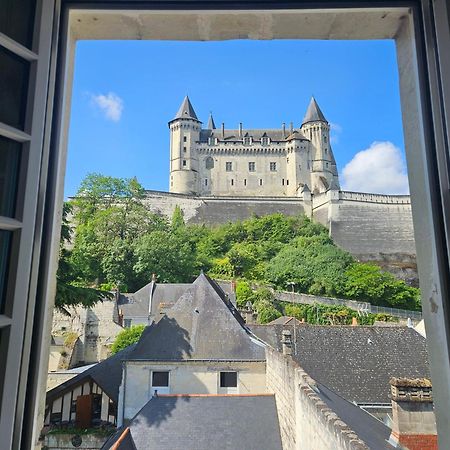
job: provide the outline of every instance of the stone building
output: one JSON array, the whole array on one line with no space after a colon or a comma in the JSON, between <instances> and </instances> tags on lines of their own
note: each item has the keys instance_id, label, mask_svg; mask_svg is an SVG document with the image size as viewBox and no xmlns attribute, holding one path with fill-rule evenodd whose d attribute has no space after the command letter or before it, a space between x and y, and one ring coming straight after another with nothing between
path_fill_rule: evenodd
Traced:
<instances>
[{"instance_id":1,"label":"stone building","mask_svg":"<svg viewBox=\"0 0 450 450\"><path fill-rule=\"evenodd\" d=\"M220 448L238 448L241 441L243 448L263 450L305 450L393 449L406 442L410 450L423 450L425 439L435 444L430 449L436 449L436 433L429 381L422 381L429 376L425 339L413 329L405 327L317 326L287 322L248 326L218 284L202 274L180 296L166 314L146 328L138 343L87 369L47 393L46 422L47 427L74 425L94 426L108 423L118 431L106 442L106 438L89 447L122 450L144 450L157 441L159 448L168 450ZM49 449L63 448L61 433L58 441L50 434L44 438ZM391 382L396 377L417 379L412 382ZM389 396L390 383L398 388L393 398ZM403 395L406 384L413 395ZM408 405L409 396L416 403Z\"/></svg>"},{"instance_id":2,"label":"stone building","mask_svg":"<svg viewBox=\"0 0 450 450\"><path fill-rule=\"evenodd\" d=\"M309 190L315 193L325 192L331 189L339 189L338 173L330 142L330 125L313 97L300 127L295 129L292 124L287 129L284 123L280 129L245 129L241 122L238 129L225 129L224 123L218 130L211 114L205 129L198 118L188 97L185 97L174 119L169 122L170 134L170 192L206 196L279 196L296 197Z\"/></svg>"}]
</instances>

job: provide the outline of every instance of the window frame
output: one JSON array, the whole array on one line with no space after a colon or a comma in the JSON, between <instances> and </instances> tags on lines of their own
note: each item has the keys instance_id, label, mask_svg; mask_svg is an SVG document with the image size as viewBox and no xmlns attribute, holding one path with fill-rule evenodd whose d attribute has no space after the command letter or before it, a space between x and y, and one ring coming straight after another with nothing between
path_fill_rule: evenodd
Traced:
<instances>
[{"instance_id":1,"label":"window frame","mask_svg":"<svg viewBox=\"0 0 450 450\"><path fill-rule=\"evenodd\" d=\"M254 161L249 161L248 164L248 171L251 172L256 172L256 162Z\"/></svg>"},{"instance_id":2,"label":"window frame","mask_svg":"<svg viewBox=\"0 0 450 450\"><path fill-rule=\"evenodd\" d=\"M37 163L20 186L29 194L30 183L35 185L35 196L28 199L27 219L22 220L32 238L26 241L27 249L21 253L26 260L20 265L23 284L15 282L14 294L19 299L17 286L23 286L23 320L25 335L17 340L17 356L6 363L7 371L14 373L21 387L17 396L12 392L1 398L1 406L18 401L18 407L12 407L14 428L0 424L0 431L7 441L14 436L15 447L31 448L39 433L41 414L38 394L43 395L46 358L48 354L48 341L45 333L49 332L59 239L67 131L67 116L70 103L63 95L70 95L72 73L68 68L74 55L71 41L74 37L69 30L68 13L73 8L90 8L91 14L98 14L102 9L119 8L130 9L134 8L178 10L277 10L287 8L296 10L332 8L341 9L356 7L368 12L377 7L409 7L413 15L400 24L395 37L399 51L399 68L413 68L400 74L400 85L405 88L405 77L415 78L409 98L401 94L404 133L410 142L417 138L407 154L419 270L423 289L423 311L427 329L427 335L439 436L439 446L450 449L450 438L447 434L447 425L450 420L450 330L449 314L450 270L450 220L447 213L450 209L450 201L448 163L450 126L446 118L450 117L450 94L447 88L450 77L449 61L444 56L450 53L449 7L445 0L418 0L402 1L374 0L370 1L318 0L313 3L300 0L284 3L251 1L237 4L227 0L217 1L145 1L43 0L44 8L36 14L35 24L45 22L47 33L39 38L50 51L40 54L43 64L38 64L38 75L35 82L50 81L34 101L34 112L40 111L40 128L44 133L32 132L31 144L40 151ZM10 323L15 333L23 327L14 321ZM1 221L3 227L17 227L16 223ZM13 262L18 260L19 251L10 256ZM23 361L19 371L15 365L16 360ZM28 137L15 133L19 137L30 143ZM56 85L57 95L53 101L53 90ZM17 47L25 55L28 49ZM415 119L406 124L405 117ZM2 44L15 46L6 40ZM6 134L12 130L2 129ZM400 59L409 53L409 58Z\"/></svg>"}]
</instances>

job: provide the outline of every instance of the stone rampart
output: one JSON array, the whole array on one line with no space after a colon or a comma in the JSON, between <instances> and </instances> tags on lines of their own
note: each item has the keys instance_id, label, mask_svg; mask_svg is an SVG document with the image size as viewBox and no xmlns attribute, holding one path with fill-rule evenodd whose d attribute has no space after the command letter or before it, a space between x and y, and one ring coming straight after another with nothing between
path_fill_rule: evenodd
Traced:
<instances>
[{"instance_id":1,"label":"stone rampart","mask_svg":"<svg viewBox=\"0 0 450 450\"><path fill-rule=\"evenodd\" d=\"M294 360L270 348L266 348L267 363L266 368L267 390L275 394L283 448L285 450L314 450L318 449L325 450L365 450L369 447L322 401L313 389L315 383Z\"/></svg>"}]
</instances>

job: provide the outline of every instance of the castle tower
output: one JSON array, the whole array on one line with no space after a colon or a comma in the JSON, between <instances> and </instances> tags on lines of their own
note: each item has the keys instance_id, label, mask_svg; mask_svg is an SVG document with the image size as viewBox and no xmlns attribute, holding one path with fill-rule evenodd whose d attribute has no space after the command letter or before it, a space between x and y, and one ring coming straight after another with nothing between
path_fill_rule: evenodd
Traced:
<instances>
[{"instance_id":1,"label":"castle tower","mask_svg":"<svg viewBox=\"0 0 450 450\"><path fill-rule=\"evenodd\" d=\"M305 137L311 141L310 158L311 156L311 191L314 193L324 192L330 189L339 189L339 184L336 164L330 143L330 126L313 96L312 97L302 124L301 130Z\"/></svg>"},{"instance_id":2,"label":"castle tower","mask_svg":"<svg viewBox=\"0 0 450 450\"><path fill-rule=\"evenodd\" d=\"M169 191L175 193L190 194L194 194L198 192L198 158L195 143L199 141L199 137L202 123L198 118L187 95L183 101L175 117L168 123L170 130L170 170Z\"/></svg>"}]
</instances>

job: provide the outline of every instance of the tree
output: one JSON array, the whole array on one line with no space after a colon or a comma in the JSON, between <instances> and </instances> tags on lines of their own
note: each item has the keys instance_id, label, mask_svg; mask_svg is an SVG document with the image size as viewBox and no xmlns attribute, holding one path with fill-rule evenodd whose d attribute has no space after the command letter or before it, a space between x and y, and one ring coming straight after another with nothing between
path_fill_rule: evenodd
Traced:
<instances>
[{"instance_id":1,"label":"tree","mask_svg":"<svg viewBox=\"0 0 450 450\"><path fill-rule=\"evenodd\" d=\"M195 275L197 275L195 267L195 251L187 241L182 236L172 232L155 231L141 237L135 248L135 252L137 260L134 269L138 274L145 275L153 273L157 274L159 282L173 283L190 282Z\"/></svg>"},{"instance_id":2,"label":"tree","mask_svg":"<svg viewBox=\"0 0 450 450\"><path fill-rule=\"evenodd\" d=\"M67 307L81 305L85 307L91 307L98 302L111 297L109 292L84 286L74 284L76 270L71 263L70 256L70 251L67 247L70 242L72 231L69 222L69 218L73 210L71 205L66 202L63 206L62 224L61 229L60 255L57 273L57 280L55 302L55 306L64 312Z\"/></svg>"},{"instance_id":3,"label":"tree","mask_svg":"<svg viewBox=\"0 0 450 450\"><path fill-rule=\"evenodd\" d=\"M116 354L116 353L137 342L138 342L145 328L145 325L135 325L125 329L118 334L115 339L113 343L111 348L112 354Z\"/></svg>"}]
</instances>

